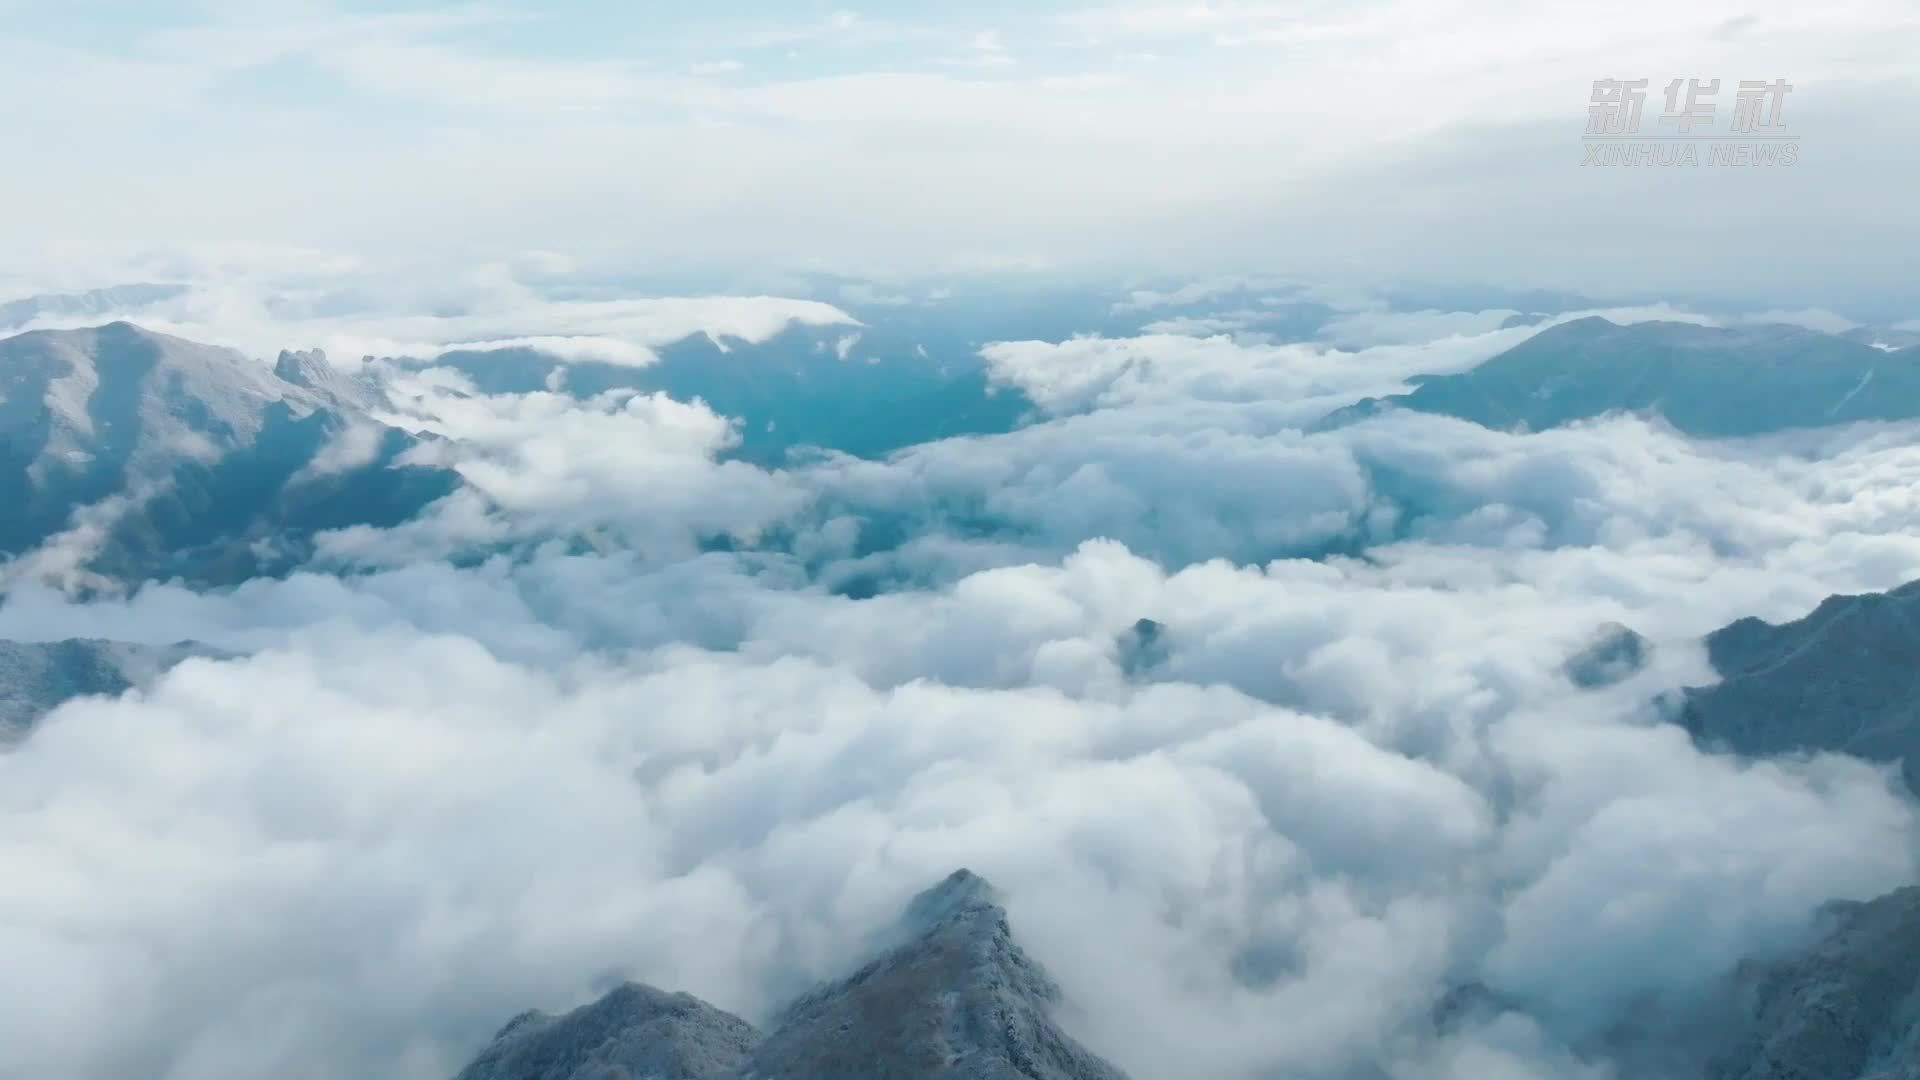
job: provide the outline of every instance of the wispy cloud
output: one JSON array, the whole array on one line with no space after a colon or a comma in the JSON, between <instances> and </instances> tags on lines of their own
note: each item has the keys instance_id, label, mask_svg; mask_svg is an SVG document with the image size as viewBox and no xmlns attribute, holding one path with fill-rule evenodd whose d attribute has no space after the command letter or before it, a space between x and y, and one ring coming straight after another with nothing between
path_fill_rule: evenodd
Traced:
<instances>
[{"instance_id":1,"label":"wispy cloud","mask_svg":"<svg viewBox=\"0 0 1920 1080\"><path fill-rule=\"evenodd\" d=\"M1524 6L1382 1L1365 5L1151 4L915 18L843 10L808 19L731 17L562 35L558 13L504 6L366 15L322 10L282 24L234 15L179 17L122 41L41 40L29 19L6 43L0 86L45 103L6 122L14 139L60 145L72 175L14 174L1 181L10 200L45 207L15 249L48 255L63 246L252 243L372 249L561 246L595 259L699 250L720 261L835 262L881 271L1013 250L1036 253L1053 265L1163 262L1248 266L1277 257L1319 269L1357 258L1432 265L1471 220L1495 274L1535 277L1581 230L1559 207L1603 204L1602 182L1639 187L1654 177L1578 168L1577 140L1591 80L1614 73L1799 79L1789 115L1830 148L1755 181L1810 225L1796 266L1807 283L1878 272L1812 246L1873 219L1889 241L1920 225L1883 177L1897 175L1919 91L1908 60L1920 34L1912 13L1893 0L1869 0L1812 14L1783 0L1672 11L1646 0L1569 27L1561 12ZM1704 171L1646 191L1646 213L1674 227L1737 232L1735 201ZM144 197L171 208L166 220L116 198L108 145L139 148ZM1414 171L1430 178L1388 201L1373 191L1377 178ZM168 141L138 119L158 108L176 118ZM1808 185L1846 185L1848 199L1819 199ZM1755 274L1755 259L1728 258L1728 273ZM487 186L443 182L455 176L490 176ZM1844 160L1876 160L1876 170L1842 170ZM1712 31L1750 14L1741 34Z\"/></svg>"}]
</instances>

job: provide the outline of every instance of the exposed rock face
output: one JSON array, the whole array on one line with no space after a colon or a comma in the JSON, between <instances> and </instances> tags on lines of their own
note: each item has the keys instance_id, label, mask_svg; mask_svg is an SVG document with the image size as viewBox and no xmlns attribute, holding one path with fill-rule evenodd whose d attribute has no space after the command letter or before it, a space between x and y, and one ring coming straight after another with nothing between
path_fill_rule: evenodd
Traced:
<instances>
[{"instance_id":1,"label":"exposed rock face","mask_svg":"<svg viewBox=\"0 0 1920 1080\"><path fill-rule=\"evenodd\" d=\"M1647 662L1650 645L1643 636L1621 624L1610 623L1601 627L1587 646L1568 659L1563 669L1574 684L1584 689L1598 689L1621 682L1641 670Z\"/></svg>"},{"instance_id":2,"label":"exposed rock face","mask_svg":"<svg viewBox=\"0 0 1920 1080\"><path fill-rule=\"evenodd\" d=\"M1058 1029L1051 1017L1061 992L1014 941L990 884L964 869L912 900L899 928L900 942L850 976L809 993L785 1009L763 1040L745 1022L688 997L630 985L560 1019L531 1012L511 1022L458 1080L782 1080L1125 1080L1125 1076Z\"/></svg>"},{"instance_id":3,"label":"exposed rock face","mask_svg":"<svg viewBox=\"0 0 1920 1080\"><path fill-rule=\"evenodd\" d=\"M533 1010L511 1020L474 1062L461 1072L456 1080L703 1080L732 1076L758 1035L749 1023L684 993L669 993L629 982L596 1001L557 1018Z\"/></svg>"},{"instance_id":4,"label":"exposed rock face","mask_svg":"<svg viewBox=\"0 0 1920 1080\"><path fill-rule=\"evenodd\" d=\"M1712 1072L1713 1080L1913 1080L1920 1075L1920 888L1907 888L1867 902L1831 905L1832 931L1810 948L1773 963L1748 967L1741 980L1750 1004L1752 1029Z\"/></svg>"},{"instance_id":5,"label":"exposed rock face","mask_svg":"<svg viewBox=\"0 0 1920 1080\"><path fill-rule=\"evenodd\" d=\"M1701 742L1754 757L1807 750L1844 752L1877 761L1902 761L1909 785L1920 792L1920 581L1882 594L1831 597L1805 618L1778 626L1753 618L1738 620L1707 637L1709 658L1724 680L1717 685L1687 690L1681 720Z\"/></svg>"},{"instance_id":6,"label":"exposed rock face","mask_svg":"<svg viewBox=\"0 0 1920 1080\"><path fill-rule=\"evenodd\" d=\"M274 369L275 375L284 382L313 392L334 407L365 409L374 404L376 396L372 387L353 378L332 365L320 349L303 351L283 350L278 356Z\"/></svg>"},{"instance_id":7,"label":"exposed rock face","mask_svg":"<svg viewBox=\"0 0 1920 1080\"><path fill-rule=\"evenodd\" d=\"M1370 400L1330 416L1321 426L1331 426L1377 413L1385 404L1452 416L1500 429L1541 430L1613 412L1655 413L1686 434L1709 437L1739 436L1860 421L1909 419L1920 415L1920 356L1913 348L1893 352L1859 341L1791 326L1771 325L1724 328L1660 322L1623 326L1593 316L1551 327L1466 373L1422 378L1413 393Z\"/></svg>"},{"instance_id":8,"label":"exposed rock face","mask_svg":"<svg viewBox=\"0 0 1920 1080\"><path fill-rule=\"evenodd\" d=\"M93 639L72 639L45 643L0 641L0 749L20 739L47 713L68 699L86 695L115 695L146 682L186 657L221 654L191 642L159 647Z\"/></svg>"},{"instance_id":9,"label":"exposed rock face","mask_svg":"<svg viewBox=\"0 0 1920 1080\"><path fill-rule=\"evenodd\" d=\"M1152 619L1142 618L1137 620L1129 630L1120 635L1117 642L1118 660L1123 671L1130 676L1143 675L1166 663L1170 657L1170 649L1164 637L1164 625Z\"/></svg>"},{"instance_id":10,"label":"exposed rock face","mask_svg":"<svg viewBox=\"0 0 1920 1080\"><path fill-rule=\"evenodd\" d=\"M406 433L379 425L358 408L364 392L312 354L286 354L277 371L233 351L154 333L125 322L84 330L30 332L0 341L0 499L11 511L0 518L0 557L18 556L9 574L83 584L178 576L200 582L228 582L279 570L306 555L306 538L315 531L355 524L391 526L454 488L458 479L446 470L400 465L397 459L415 440ZM348 437L361 450L349 455L327 452Z\"/></svg>"},{"instance_id":11,"label":"exposed rock face","mask_svg":"<svg viewBox=\"0 0 1920 1080\"><path fill-rule=\"evenodd\" d=\"M812 992L789 1007L743 1069L742 1080L850 1080L883 1077L973 1080L1119 1080L1124 1075L1065 1035L1049 1018L1061 995L1057 987L1012 939L1005 914L985 880L963 869L911 902L902 927L908 939L847 978Z\"/></svg>"}]
</instances>

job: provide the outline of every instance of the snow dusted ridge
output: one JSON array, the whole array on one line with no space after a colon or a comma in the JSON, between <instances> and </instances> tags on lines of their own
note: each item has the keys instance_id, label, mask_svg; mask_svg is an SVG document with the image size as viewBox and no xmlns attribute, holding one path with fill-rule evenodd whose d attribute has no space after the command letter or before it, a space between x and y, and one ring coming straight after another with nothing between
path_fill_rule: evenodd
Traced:
<instances>
[{"instance_id":1,"label":"snow dusted ridge","mask_svg":"<svg viewBox=\"0 0 1920 1080\"><path fill-rule=\"evenodd\" d=\"M11 511L0 523L0 561L13 557L0 580L40 580L84 588L173 575L201 582L232 582L299 561L315 530L401 521L454 488L451 472L405 465L399 457L418 440L368 415L378 390L333 368L320 353L283 353L274 367L237 353L117 322L91 329L35 331L0 340L0 489Z\"/></svg>"}]
</instances>

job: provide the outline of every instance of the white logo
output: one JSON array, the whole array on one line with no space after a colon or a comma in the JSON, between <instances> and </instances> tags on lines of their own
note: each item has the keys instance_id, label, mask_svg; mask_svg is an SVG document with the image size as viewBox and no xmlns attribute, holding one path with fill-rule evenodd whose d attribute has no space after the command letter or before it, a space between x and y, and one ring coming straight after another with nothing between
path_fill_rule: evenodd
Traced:
<instances>
[{"instance_id":1,"label":"white logo","mask_svg":"<svg viewBox=\"0 0 1920 1080\"><path fill-rule=\"evenodd\" d=\"M1654 132L1642 134L1642 111L1650 79L1594 79L1583 140L1586 165L1790 166L1798 162L1798 135L1789 133L1784 118L1786 96L1794 89L1785 79L1739 81L1728 127L1722 132L1716 130L1721 79L1673 78L1664 87L1664 106Z\"/></svg>"}]
</instances>

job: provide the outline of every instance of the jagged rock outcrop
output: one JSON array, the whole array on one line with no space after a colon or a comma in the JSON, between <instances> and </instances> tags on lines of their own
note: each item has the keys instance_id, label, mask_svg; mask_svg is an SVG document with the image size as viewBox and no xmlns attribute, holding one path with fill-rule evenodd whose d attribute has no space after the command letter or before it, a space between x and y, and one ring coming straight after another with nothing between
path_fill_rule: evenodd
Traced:
<instances>
[{"instance_id":1,"label":"jagged rock outcrop","mask_svg":"<svg viewBox=\"0 0 1920 1080\"><path fill-rule=\"evenodd\" d=\"M1644 636L1621 624L1608 622L1597 631L1590 642L1567 660L1562 669L1572 683L1584 689L1598 689L1621 682L1644 668L1650 652L1650 644Z\"/></svg>"},{"instance_id":2,"label":"jagged rock outcrop","mask_svg":"<svg viewBox=\"0 0 1920 1080\"><path fill-rule=\"evenodd\" d=\"M670 993L629 982L590 1004L558 1017L532 1010L511 1020L481 1055L458 1075L457 1080L712 1080L732 1076L758 1035L748 1022L684 993Z\"/></svg>"},{"instance_id":3,"label":"jagged rock outcrop","mask_svg":"<svg viewBox=\"0 0 1920 1080\"><path fill-rule=\"evenodd\" d=\"M1868 343L1793 326L1770 324L1721 328L1663 321L1620 325L1595 316L1551 326L1513 348L1462 374L1420 377L1412 393L1362 402L1329 416L1318 426L1331 427L1375 414L1390 406L1452 416L1502 430L1541 430L1616 412L1657 414L1683 433L1707 437L1728 437L1871 420L1920 418L1920 350L1888 351Z\"/></svg>"},{"instance_id":4,"label":"jagged rock outcrop","mask_svg":"<svg viewBox=\"0 0 1920 1080\"><path fill-rule=\"evenodd\" d=\"M1707 637L1708 655L1722 682L1685 691L1680 720L1703 744L1757 757L1799 751L1836 751L1878 761L1901 761L1908 784L1920 792L1920 581L1884 593L1830 597L1803 619L1777 625L1753 618L1738 620Z\"/></svg>"},{"instance_id":5,"label":"jagged rock outcrop","mask_svg":"<svg viewBox=\"0 0 1920 1080\"><path fill-rule=\"evenodd\" d=\"M912 900L896 932L897 943L851 975L810 992L783 1010L762 1039L743 1021L688 997L629 984L595 1003L556 1019L532 1012L513 1021L457 1080L801 1080L1123 1080L1125 1075L1062 1032L1051 1016L1060 1003L1060 989L1012 939L1005 912L987 881L963 869Z\"/></svg>"},{"instance_id":6,"label":"jagged rock outcrop","mask_svg":"<svg viewBox=\"0 0 1920 1080\"><path fill-rule=\"evenodd\" d=\"M1131 676L1145 675L1170 660L1171 652L1164 636L1165 625L1149 618L1141 618L1117 638L1117 659L1122 671Z\"/></svg>"},{"instance_id":7,"label":"jagged rock outcrop","mask_svg":"<svg viewBox=\"0 0 1920 1080\"><path fill-rule=\"evenodd\" d=\"M284 382L311 391L332 406L363 410L375 404L377 396L372 386L349 375L332 365L320 349L302 351L284 350L278 355L273 373Z\"/></svg>"},{"instance_id":8,"label":"jagged rock outcrop","mask_svg":"<svg viewBox=\"0 0 1920 1080\"><path fill-rule=\"evenodd\" d=\"M190 641L160 647L94 639L70 639L52 642L0 641L0 749L20 740L44 716L66 700L85 695L115 695L145 683L189 656L217 656L225 654Z\"/></svg>"},{"instance_id":9,"label":"jagged rock outcrop","mask_svg":"<svg viewBox=\"0 0 1920 1080\"><path fill-rule=\"evenodd\" d=\"M1913 1080L1920 1075L1920 887L1903 889L1865 903L1835 903L1824 913L1831 929L1812 946L1770 963L1747 965L1739 979L1751 1022L1750 1028L1711 1070L1712 1080Z\"/></svg>"}]
</instances>

